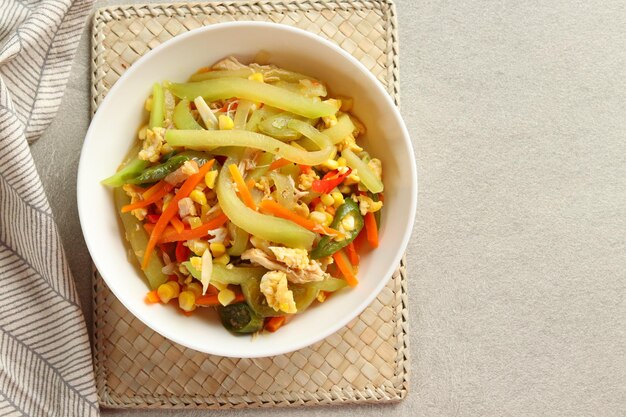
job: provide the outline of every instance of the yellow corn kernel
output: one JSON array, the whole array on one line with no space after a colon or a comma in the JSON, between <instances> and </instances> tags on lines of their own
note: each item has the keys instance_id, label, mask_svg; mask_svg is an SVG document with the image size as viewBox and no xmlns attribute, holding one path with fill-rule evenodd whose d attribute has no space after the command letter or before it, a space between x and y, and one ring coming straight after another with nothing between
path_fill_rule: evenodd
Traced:
<instances>
[{"instance_id":1,"label":"yellow corn kernel","mask_svg":"<svg viewBox=\"0 0 626 417\"><path fill-rule=\"evenodd\" d=\"M234 122L229 116L225 115L220 115L218 119L219 129L222 130L232 130L234 127Z\"/></svg>"},{"instance_id":2,"label":"yellow corn kernel","mask_svg":"<svg viewBox=\"0 0 626 417\"><path fill-rule=\"evenodd\" d=\"M165 195L163 199L162 211L166 211L165 210L169 204L173 197L173 193L169 193Z\"/></svg>"},{"instance_id":3,"label":"yellow corn kernel","mask_svg":"<svg viewBox=\"0 0 626 417\"><path fill-rule=\"evenodd\" d=\"M193 292L196 297L196 298L201 296L202 294L202 285L197 282L192 282L186 286L185 291L189 291Z\"/></svg>"},{"instance_id":4,"label":"yellow corn kernel","mask_svg":"<svg viewBox=\"0 0 626 417\"><path fill-rule=\"evenodd\" d=\"M329 206L333 205L335 201L333 197L331 195L327 194L323 194L320 198L322 202L324 205Z\"/></svg>"},{"instance_id":5,"label":"yellow corn kernel","mask_svg":"<svg viewBox=\"0 0 626 417\"><path fill-rule=\"evenodd\" d=\"M334 219L334 216L327 212L322 213L324 214L325 218L323 224L326 226L330 226Z\"/></svg>"},{"instance_id":6,"label":"yellow corn kernel","mask_svg":"<svg viewBox=\"0 0 626 417\"><path fill-rule=\"evenodd\" d=\"M327 296L325 291L320 291L316 297L318 302L322 303L326 300Z\"/></svg>"},{"instance_id":7,"label":"yellow corn kernel","mask_svg":"<svg viewBox=\"0 0 626 417\"><path fill-rule=\"evenodd\" d=\"M334 170L338 168L338 166L339 166L337 161L333 159L329 159L323 163L321 164L325 167L331 170Z\"/></svg>"},{"instance_id":8,"label":"yellow corn kernel","mask_svg":"<svg viewBox=\"0 0 626 417\"><path fill-rule=\"evenodd\" d=\"M206 186L210 189L213 189L215 185L215 181L218 174L218 170L211 170L205 174L205 178L204 178Z\"/></svg>"},{"instance_id":9,"label":"yellow corn kernel","mask_svg":"<svg viewBox=\"0 0 626 417\"><path fill-rule=\"evenodd\" d=\"M248 77L249 80L255 81L263 83L264 81L263 73L255 72Z\"/></svg>"},{"instance_id":10,"label":"yellow corn kernel","mask_svg":"<svg viewBox=\"0 0 626 417\"><path fill-rule=\"evenodd\" d=\"M200 217L195 216L191 216L187 218L186 218L189 225L190 225L191 229L194 229L200 227L202 224Z\"/></svg>"},{"instance_id":11,"label":"yellow corn kernel","mask_svg":"<svg viewBox=\"0 0 626 417\"><path fill-rule=\"evenodd\" d=\"M201 257L197 256L190 258L190 263L193 268L200 271L202 268L202 261Z\"/></svg>"},{"instance_id":12,"label":"yellow corn kernel","mask_svg":"<svg viewBox=\"0 0 626 417\"><path fill-rule=\"evenodd\" d=\"M314 208L314 211L323 212L327 211L326 210L326 206L321 202L320 202L316 204Z\"/></svg>"},{"instance_id":13,"label":"yellow corn kernel","mask_svg":"<svg viewBox=\"0 0 626 417\"><path fill-rule=\"evenodd\" d=\"M342 194L347 195L351 193L352 191L349 185L345 185L345 184L341 186L339 190Z\"/></svg>"},{"instance_id":14,"label":"yellow corn kernel","mask_svg":"<svg viewBox=\"0 0 626 417\"><path fill-rule=\"evenodd\" d=\"M179 306L183 311L188 312L194 311L196 307L195 303L196 297L192 291L186 290L180 293L178 298Z\"/></svg>"},{"instance_id":15,"label":"yellow corn kernel","mask_svg":"<svg viewBox=\"0 0 626 417\"><path fill-rule=\"evenodd\" d=\"M153 99L152 96L149 96L145 101L144 106L146 111L150 112L152 109L152 103Z\"/></svg>"},{"instance_id":16,"label":"yellow corn kernel","mask_svg":"<svg viewBox=\"0 0 626 417\"><path fill-rule=\"evenodd\" d=\"M183 280L183 284L186 285L190 284L193 280L193 277L190 275L188 276Z\"/></svg>"},{"instance_id":17,"label":"yellow corn kernel","mask_svg":"<svg viewBox=\"0 0 626 417\"><path fill-rule=\"evenodd\" d=\"M208 242L201 240L197 239L187 240L186 245L193 253L199 257L203 255L204 251L208 249L210 247L209 246Z\"/></svg>"},{"instance_id":18,"label":"yellow corn kernel","mask_svg":"<svg viewBox=\"0 0 626 417\"><path fill-rule=\"evenodd\" d=\"M214 258L217 258L223 255L226 251L225 245L222 243L216 242L210 244L210 249L212 254Z\"/></svg>"},{"instance_id":19,"label":"yellow corn kernel","mask_svg":"<svg viewBox=\"0 0 626 417\"><path fill-rule=\"evenodd\" d=\"M227 265L230 261L230 256L226 253L222 255L212 260L214 264Z\"/></svg>"},{"instance_id":20,"label":"yellow corn kernel","mask_svg":"<svg viewBox=\"0 0 626 417\"><path fill-rule=\"evenodd\" d=\"M326 217L325 213L320 211L315 211L311 213L310 212L309 219L311 220L318 224L324 224Z\"/></svg>"},{"instance_id":21,"label":"yellow corn kernel","mask_svg":"<svg viewBox=\"0 0 626 417\"><path fill-rule=\"evenodd\" d=\"M236 297L235 293L231 290L227 288L225 288L218 293L218 300L222 306L226 306L230 304L235 298Z\"/></svg>"},{"instance_id":22,"label":"yellow corn kernel","mask_svg":"<svg viewBox=\"0 0 626 417\"><path fill-rule=\"evenodd\" d=\"M141 140L145 140L147 135L147 125L143 125L138 132L138 139Z\"/></svg>"},{"instance_id":23,"label":"yellow corn kernel","mask_svg":"<svg viewBox=\"0 0 626 417\"><path fill-rule=\"evenodd\" d=\"M347 162L345 158L343 157L339 157L337 160L338 166L341 167L345 167L347 166Z\"/></svg>"},{"instance_id":24,"label":"yellow corn kernel","mask_svg":"<svg viewBox=\"0 0 626 417\"><path fill-rule=\"evenodd\" d=\"M160 299L163 303L167 303L171 300L179 296L180 291L180 287L178 282L173 281L169 281L160 285L157 290L157 293Z\"/></svg>"},{"instance_id":25,"label":"yellow corn kernel","mask_svg":"<svg viewBox=\"0 0 626 417\"><path fill-rule=\"evenodd\" d=\"M196 203L202 206L207 204L207 200L206 196L202 191L198 190L194 190L190 193L189 197Z\"/></svg>"},{"instance_id":26,"label":"yellow corn kernel","mask_svg":"<svg viewBox=\"0 0 626 417\"><path fill-rule=\"evenodd\" d=\"M341 224L344 230L348 232L353 231L355 227L355 220L353 216L351 215L347 215L341 222Z\"/></svg>"},{"instance_id":27,"label":"yellow corn kernel","mask_svg":"<svg viewBox=\"0 0 626 417\"><path fill-rule=\"evenodd\" d=\"M335 208L337 208L344 203L344 197L342 193L337 191L331 193L332 199L333 197L334 202L333 204Z\"/></svg>"}]
</instances>

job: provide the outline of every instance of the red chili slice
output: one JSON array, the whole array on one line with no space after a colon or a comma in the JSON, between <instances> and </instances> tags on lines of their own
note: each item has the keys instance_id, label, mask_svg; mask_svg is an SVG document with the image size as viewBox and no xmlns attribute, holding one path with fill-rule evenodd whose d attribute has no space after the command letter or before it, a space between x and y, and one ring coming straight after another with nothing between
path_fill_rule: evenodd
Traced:
<instances>
[{"instance_id":1,"label":"red chili slice","mask_svg":"<svg viewBox=\"0 0 626 417\"><path fill-rule=\"evenodd\" d=\"M329 172L320 180L314 180L311 187L313 191L321 193L326 194L330 193L333 189L343 182L344 179L351 173L351 169L349 167L346 172L342 174L337 170Z\"/></svg>"}]
</instances>

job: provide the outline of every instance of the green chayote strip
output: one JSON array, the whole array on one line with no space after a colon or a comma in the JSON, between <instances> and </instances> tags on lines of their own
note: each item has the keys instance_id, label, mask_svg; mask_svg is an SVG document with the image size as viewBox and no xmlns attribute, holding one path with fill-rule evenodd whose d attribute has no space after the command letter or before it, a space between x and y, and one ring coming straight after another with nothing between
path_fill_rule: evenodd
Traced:
<instances>
[{"instance_id":1,"label":"green chayote strip","mask_svg":"<svg viewBox=\"0 0 626 417\"><path fill-rule=\"evenodd\" d=\"M173 123L177 129L192 130L203 130L202 126L195 120L191 112L190 108L190 104L189 100L183 99L176 106L174 110L173 117Z\"/></svg>"},{"instance_id":2,"label":"green chayote strip","mask_svg":"<svg viewBox=\"0 0 626 417\"><path fill-rule=\"evenodd\" d=\"M121 208L125 205L130 204L130 199L122 188L116 188L114 191L114 197L116 209L120 215L124 229L126 238L130 244L132 251L137 258L139 265L142 262L145 249L147 245L149 237L143 227L143 223L139 220L130 212L122 213ZM162 271L164 264L159 256L151 256L147 267L143 271L151 289L156 289L162 284L167 281L167 277Z\"/></svg>"},{"instance_id":3,"label":"green chayote strip","mask_svg":"<svg viewBox=\"0 0 626 417\"><path fill-rule=\"evenodd\" d=\"M315 118L334 115L337 110L333 105L319 101L314 100L281 88L272 85L243 78L231 78L221 78L189 83L165 83L166 87L177 97L192 100L200 95L207 101L213 101L235 97L256 102L261 102L271 106L309 118Z\"/></svg>"},{"instance_id":4,"label":"green chayote strip","mask_svg":"<svg viewBox=\"0 0 626 417\"><path fill-rule=\"evenodd\" d=\"M246 206L237 195L234 186L228 167L232 162L232 160L227 160L219 174L216 189L218 200L223 211L235 225L253 235L271 242L281 243L288 247L310 249L315 238L314 233L288 220L272 216L264 215Z\"/></svg>"},{"instance_id":5,"label":"green chayote strip","mask_svg":"<svg viewBox=\"0 0 626 417\"><path fill-rule=\"evenodd\" d=\"M149 128L159 127L163 127L163 123L165 114L165 99L162 85L156 82L153 86L152 102L149 123Z\"/></svg>"},{"instance_id":6,"label":"green chayote strip","mask_svg":"<svg viewBox=\"0 0 626 417\"><path fill-rule=\"evenodd\" d=\"M277 155L290 161L309 166L318 165L328 160L333 151L332 145L318 151L309 152L292 146L270 137L262 134L247 131L227 130L203 131L193 130L167 130L165 137L166 141L172 146L206 151L210 151L216 147L231 146L246 147L258 149Z\"/></svg>"}]
</instances>

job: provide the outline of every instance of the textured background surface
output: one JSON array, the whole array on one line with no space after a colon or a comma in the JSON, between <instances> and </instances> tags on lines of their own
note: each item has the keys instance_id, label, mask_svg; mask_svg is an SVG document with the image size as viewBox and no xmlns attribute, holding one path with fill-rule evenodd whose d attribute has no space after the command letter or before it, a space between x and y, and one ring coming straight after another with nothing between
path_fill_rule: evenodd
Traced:
<instances>
[{"instance_id":1,"label":"textured background surface","mask_svg":"<svg viewBox=\"0 0 626 417\"><path fill-rule=\"evenodd\" d=\"M451 415L626 415L626 111L626 9L622 2L551 1L549 7L509 0L496 6L480 2L398 1L402 111L413 138L420 177L420 190L417 223L408 253L410 287L412 371L410 392L405 402L384 406L368 405L332 408L333 415L377 415L381 412L410 416ZM77 161L89 118L89 47L87 35L82 41L58 118L33 148L68 254L89 323L91 310L90 263L77 218L75 192ZM329 408L219 411L219 415L327 415ZM144 412L107 411L107 415L176 415L153 410ZM187 416L212 414L192 411L175 414ZM99 1L97 7L114 3Z\"/></svg>"}]
</instances>

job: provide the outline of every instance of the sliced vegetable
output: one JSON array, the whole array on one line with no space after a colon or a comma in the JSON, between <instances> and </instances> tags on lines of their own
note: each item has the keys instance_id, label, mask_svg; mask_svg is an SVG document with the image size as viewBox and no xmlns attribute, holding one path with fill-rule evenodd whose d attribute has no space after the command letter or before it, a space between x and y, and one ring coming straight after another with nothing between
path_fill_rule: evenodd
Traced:
<instances>
[{"instance_id":1,"label":"sliced vegetable","mask_svg":"<svg viewBox=\"0 0 626 417\"><path fill-rule=\"evenodd\" d=\"M245 130L246 126L247 119L254 104L252 101L244 100L240 100L235 113L234 122L234 129L241 130Z\"/></svg>"},{"instance_id":2,"label":"sliced vegetable","mask_svg":"<svg viewBox=\"0 0 626 417\"><path fill-rule=\"evenodd\" d=\"M344 235L337 230L320 224L318 224L311 220L298 215L287 208L271 200L265 200L261 202L260 207L261 211L272 214L273 215L288 220L309 230L319 233L334 237L341 237Z\"/></svg>"},{"instance_id":3,"label":"sliced vegetable","mask_svg":"<svg viewBox=\"0 0 626 417\"><path fill-rule=\"evenodd\" d=\"M216 293L208 293L196 298L196 305L204 307L210 307L221 306L222 304L219 299L219 295ZM240 303L245 302L245 298L241 292L236 292L235 297L230 304ZM212 286L208 288L213 288Z\"/></svg>"},{"instance_id":4,"label":"sliced vegetable","mask_svg":"<svg viewBox=\"0 0 626 417\"><path fill-rule=\"evenodd\" d=\"M280 113L280 109L265 105L262 107L252 112L246 124L246 130L256 132L258 132L258 124L267 118Z\"/></svg>"},{"instance_id":5,"label":"sliced vegetable","mask_svg":"<svg viewBox=\"0 0 626 417\"><path fill-rule=\"evenodd\" d=\"M352 171L349 167L345 172L341 173L339 170L331 171L325 174L323 178L319 180L314 180L312 184L311 189L322 194L327 194L331 192L334 188L338 186L349 176Z\"/></svg>"},{"instance_id":6,"label":"sliced vegetable","mask_svg":"<svg viewBox=\"0 0 626 417\"><path fill-rule=\"evenodd\" d=\"M190 77L190 82L195 82L219 78L231 78L233 77L246 78L251 75L254 71L250 68L245 68L234 70L218 70L208 71L200 73L195 74Z\"/></svg>"},{"instance_id":7,"label":"sliced vegetable","mask_svg":"<svg viewBox=\"0 0 626 417\"><path fill-rule=\"evenodd\" d=\"M187 160L195 160L199 166L204 164L213 157L203 152L191 151L186 151L173 156L163 163L146 169L137 176L131 179L127 180L127 183L134 184L142 184L155 182L161 180L184 164Z\"/></svg>"},{"instance_id":8,"label":"sliced vegetable","mask_svg":"<svg viewBox=\"0 0 626 417\"><path fill-rule=\"evenodd\" d=\"M212 255L210 250L205 250L201 258L202 260L202 266L200 280L202 284L202 294L204 295L208 288L212 274L213 266L213 262Z\"/></svg>"},{"instance_id":9,"label":"sliced vegetable","mask_svg":"<svg viewBox=\"0 0 626 417\"><path fill-rule=\"evenodd\" d=\"M268 271L264 268L258 267L238 267L226 268L226 266L214 263L211 277L211 281L225 285L243 285L250 280L259 280ZM195 279L200 280L201 272L192 266L190 262L184 262L183 264Z\"/></svg>"},{"instance_id":10,"label":"sliced vegetable","mask_svg":"<svg viewBox=\"0 0 626 417\"><path fill-rule=\"evenodd\" d=\"M149 126L150 128L159 127L163 127L163 124L165 112L165 104L163 88L160 83L156 83L153 85L152 98L152 104L150 113Z\"/></svg>"},{"instance_id":11,"label":"sliced vegetable","mask_svg":"<svg viewBox=\"0 0 626 417\"><path fill-rule=\"evenodd\" d=\"M353 243L354 242L350 242L346 247L346 251L351 264L356 268L359 264L359 256L357 252Z\"/></svg>"},{"instance_id":12,"label":"sliced vegetable","mask_svg":"<svg viewBox=\"0 0 626 417\"><path fill-rule=\"evenodd\" d=\"M199 82L179 84L166 82L165 84L177 97L191 99L201 96L206 100L212 101L234 97L263 103L309 118L315 118L334 115L337 110L333 105L307 98L301 95L268 84L241 78L219 78Z\"/></svg>"},{"instance_id":13,"label":"sliced vegetable","mask_svg":"<svg viewBox=\"0 0 626 417\"><path fill-rule=\"evenodd\" d=\"M164 243L190 240L204 237L208 235L210 231L220 227L228 221L228 218L225 214L221 213L195 229L185 229L180 232L173 227L166 227L159 238L157 243ZM145 224L144 227L150 233L154 230L155 225Z\"/></svg>"},{"instance_id":14,"label":"sliced vegetable","mask_svg":"<svg viewBox=\"0 0 626 417\"><path fill-rule=\"evenodd\" d=\"M293 183L288 176L281 174L277 172L270 172L269 177L273 180L276 190L274 194L278 203L289 210L293 210L296 203L296 191L294 187Z\"/></svg>"},{"instance_id":15,"label":"sliced vegetable","mask_svg":"<svg viewBox=\"0 0 626 417\"><path fill-rule=\"evenodd\" d=\"M346 160L348 166L357 171L362 183L367 189L373 193L379 193L383 191L384 187L382 181L376 177L376 176L368 166L368 165L349 149L344 149L341 154Z\"/></svg>"},{"instance_id":16,"label":"sliced vegetable","mask_svg":"<svg viewBox=\"0 0 626 417\"><path fill-rule=\"evenodd\" d=\"M337 118L337 123L333 126L329 128L322 131L332 142L333 144L337 144L341 142L347 138L347 137L355 132L356 128L349 116L347 114L343 114Z\"/></svg>"},{"instance_id":17,"label":"sliced vegetable","mask_svg":"<svg viewBox=\"0 0 626 417\"><path fill-rule=\"evenodd\" d=\"M278 139L291 141L299 139L302 134L288 127L288 122L295 119L299 116L289 112L283 112L267 118L257 125L260 132Z\"/></svg>"},{"instance_id":18,"label":"sliced vegetable","mask_svg":"<svg viewBox=\"0 0 626 417\"><path fill-rule=\"evenodd\" d=\"M165 137L168 143L172 146L181 146L192 149L209 151L217 147L228 146L248 147L263 150L299 164L312 165L320 164L328 160L334 149L330 146L319 151L309 152L293 147L278 140L262 134L246 131L230 130L218 131L178 130L167 130Z\"/></svg>"},{"instance_id":19,"label":"sliced vegetable","mask_svg":"<svg viewBox=\"0 0 626 417\"><path fill-rule=\"evenodd\" d=\"M264 329L270 332L275 332L281 327L285 324L286 318L286 316L279 316L277 317L272 317L267 320L265 324Z\"/></svg>"},{"instance_id":20,"label":"sliced vegetable","mask_svg":"<svg viewBox=\"0 0 626 417\"><path fill-rule=\"evenodd\" d=\"M121 208L121 212L124 213L129 212L136 209L146 207L156 202L164 197L168 193L173 189L173 185L166 183L163 181L156 185L159 186L158 190L153 192L150 196L144 199L131 204L126 205Z\"/></svg>"},{"instance_id":21,"label":"sliced vegetable","mask_svg":"<svg viewBox=\"0 0 626 417\"><path fill-rule=\"evenodd\" d=\"M112 187L119 187L127 183L129 179L135 178L143 172L149 164L149 162L142 160L138 158L135 158L128 163L121 169L111 176L101 181L101 184Z\"/></svg>"},{"instance_id":22,"label":"sliced vegetable","mask_svg":"<svg viewBox=\"0 0 626 417\"><path fill-rule=\"evenodd\" d=\"M140 262L148 242L148 236L141 226L141 222L133 215L129 213L122 213L120 214L126 237L137 260ZM151 289L156 289L162 284L167 281L167 276L161 271L164 266L162 261L159 257L152 257L143 269L149 285ZM121 208L129 203L130 199L122 188L116 188L114 191L114 198L117 209L121 211Z\"/></svg>"},{"instance_id":23,"label":"sliced vegetable","mask_svg":"<svg viewBox=\"0 0 626 417\"><path fill-rule=\"evenodd\" d=\"M219 123L217 118L213 112L203 98L197 95L193 100L196 107L204 124L207 129L216 129Z\"/></svg>"},{"instance_id":24,"label":"sliced vegetable","mask_svg":"<svg viewBox=\"0 0 626 417\"><path fill-rule=\"evenodd\" d=\"M379 243L378 240L378 229L375 217L373 213L369 212L365 214L365 224L368 244L373 248L377 248Z\"/></svg>"},{"instance_id":25,"label":"sliced vegetable","mask_svg":"<svg viewBox=\"0 0 626 417\"><path fill-rule=\"evenodd\" d=\"M142 269L145 269L148 265L153 250L163 232L173 216L178 212L178 201L187 196L204 177L206 173L210 170L214 162L214 160L209 161L201 167L200 166L199 172L189 177L183 184L163 212L150 236L150 238L145 249L142 265Z\"/></svg>"},{"instance_id":26,"label":"sliced vegetable","mask_svg":"<svg viewBox=\"0 0 626 417\"><path fill-rule=\"evenodd\" d=\"M264 321L262 317L256 313L245 303L239 303L217 308L218 312L223 325L229 331L236 333L253 333L262 329Z\"/></svg>"},{"instance_id":27,"label":"sliced vegetable","mask_svg":"<svg viewBox=\"0 0 626 417\"><path fill-rule=\"evenodd\" d=\"M242 291L249 306L258 314L264 317L274 317L283 315L286 313L277 311L268 305L265 296L260 290L260 277L257 279L251 279L241 285ZM297 313L304 312L315 299L320 289L313 286L304 284L295 284L289 283L288 286L293 293L294 300L296 304Z\"/></svg>"},{"instance_id":28,"label":"sliced vegetable","mask_svg":"<svg viewBox=\"0 0 626 417\"><path fill-rule=\"evenodd\" d=\"M315 238L313 233L298 225L283 219L261 214L249 208L237 197L229 170L226 166L233 162L227 160L218 177L218 181L216 189L218 200L223 211L233 223L242 229L253 235L269 241L281 243L287 246L297 248L310 248Z\"/></svg>"},{"instance_id":29,"label":"sliced vegetable","mask_svg":"<svg viewBox=\"0 0 626 417\"><path fill-rule=\"evenodd\" d=\"M242 176L236 164L230 164L228 167L230 173L237 186L237 190L242 200L246 205L249 209L256 210L256 205L253 199L247 186L244 181Z\"/></svg>"},{"instance_id":30,"label":"sliced vegetable","mask_svg":"<svg viewBox=\"0 0 626 417\"><path fill-rule=\"evenodd\" d=\"M335 292L346 287L348 283L344 280L332 277L328 277L322 281L312 282L303 285L314 287L320 291L331 292Z\"/></svg>"},{"instance_id":31,"label":"sliced vegetable","mask_svg":"<svg viewBox=\"0 0 626 417\"><path fill-rule=\"evenodd\" d=\"M347 257L343 250L334 253L333 258L337 266L344 277L346 281L349 286L354 287L358 284L358 281Z\"/></svg>"},{"instance_id":32,"label":"sliced vegetable","mask_svg":"<svg viewBox=\"0 0 626 417\"><path fill-rule=\"evenodd\" d=\"M227 251L230 256L239 256L247 249L247 245L249 237L249 233L231 223L232 227L229 227L230 233L233 237L233 241L231 247Z\"/></svg>"},{"instance_id":33,"label":"sliced vegetable","mask_svg":"<svg viewBox=\"0 0 626 417\"><path fill-rule=\"evenodd\" d=\"M190 107L190 102L186 99L182 99L176 106L174 110L173 117L173 121L174 125L177 129L192 130L199 130L203 129L201 125L196 121L191 112Z\"/></svg>"},{"instance_id":34,"label":"sliced vegetable","mask_svg":"<svg viewBox=\"0 0 626 417\"><path fill-rule=\"evenodd\" d=\"M311 251L310 258L317 259L331 255L335 253L346 246L356 238L364 225L364 220L360 213L359 206L350 198L346 198L343 203L336 211L331 227L338 228L348 216L352 216L354 221L353 229L349 231L345 230L345 239L339 240L335 240L325 236L321 239L316 247Z\"/></svg>"}]
</instances>

